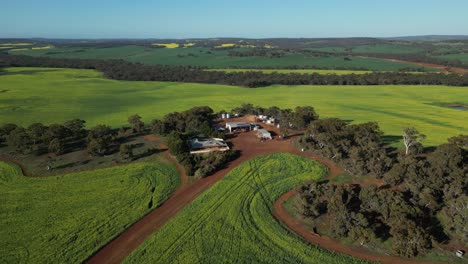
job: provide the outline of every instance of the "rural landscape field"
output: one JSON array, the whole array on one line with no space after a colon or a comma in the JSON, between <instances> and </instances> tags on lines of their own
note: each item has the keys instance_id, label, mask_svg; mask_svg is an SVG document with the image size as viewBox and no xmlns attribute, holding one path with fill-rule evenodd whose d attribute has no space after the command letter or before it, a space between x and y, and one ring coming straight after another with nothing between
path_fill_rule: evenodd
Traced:
<instances>
[{"instance_id":1,"label":"rural landscape field","mask_svg":"<svg viewBox=\"0 0 468 264\"><path fill-rule=\"evenodd\" d=\"M6 2L0 10L0 66L0 263L409 263L468 263L468 31L464 11L468 5L455 0L444 3L427 2L424 6L398 0L391 4L362 0L346 3L335 0L319 3L300 1L294 5L283 2L262 3L241 1L234 4L204 0L196 4L184 0L168 3L113 1L70 3L46 0L40 4L28 0Z\"/></svg>"}]
</instances>

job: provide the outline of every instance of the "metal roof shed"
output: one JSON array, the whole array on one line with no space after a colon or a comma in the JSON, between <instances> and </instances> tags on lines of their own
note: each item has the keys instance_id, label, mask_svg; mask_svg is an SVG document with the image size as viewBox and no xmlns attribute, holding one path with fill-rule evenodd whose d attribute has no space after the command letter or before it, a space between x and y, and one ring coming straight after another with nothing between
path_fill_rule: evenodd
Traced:
<instances>
[{"instance_id":1,"label":"metal roof shed","mask_svg":"<svg viewBox=\"0 0 468 264\"><path fill-rule=\"evenodd\" d=\"M257 132L257 136L264 139L272 139L271 134L270 132L265 129L258 129Z\"/></svg>"}]
</instances>

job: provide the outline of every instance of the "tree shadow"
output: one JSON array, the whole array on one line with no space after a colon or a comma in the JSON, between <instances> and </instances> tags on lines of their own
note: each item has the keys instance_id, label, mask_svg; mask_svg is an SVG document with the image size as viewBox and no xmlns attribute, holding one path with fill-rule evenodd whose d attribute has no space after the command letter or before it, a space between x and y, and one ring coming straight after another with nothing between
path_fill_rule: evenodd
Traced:
<instances>
[{"instance_id":1,"label":"tree shadow","mask_svg":"<svg viewBox=\"0 0 468 264\"><path fill-rule=\"evenodd\" d=\"M383 143L386 145L391 145L391 144L400 142L402 138L401 136L391 135L386 135L382 136Z\"/></svg>"},{"instance_id":2,"label":"tree shadow","mask_svg":"<svg viewBox=\"0 0 468 264\"><path fill-rule=\"evenodd\" d=\"M69 168L81 165L85 165L91 161L90 159L86 160L73 162L71 162L57 166L53 166L53 169L62 169Z\"/></svg>"},{"instance_id":3,"label":"tree shadow","mask_svg":"<svg viewBox=\"0 0 468 264\"><path fill-rule=\"evenodd\" d=\"M135 161L143 158L148 157L154 154L158 154L163 152L167 150L168 149L160 149L154 148L150 148L145 151L141 153L136 154L135 153L131 159L131 161Z\"/></svg>"}]
</instances>

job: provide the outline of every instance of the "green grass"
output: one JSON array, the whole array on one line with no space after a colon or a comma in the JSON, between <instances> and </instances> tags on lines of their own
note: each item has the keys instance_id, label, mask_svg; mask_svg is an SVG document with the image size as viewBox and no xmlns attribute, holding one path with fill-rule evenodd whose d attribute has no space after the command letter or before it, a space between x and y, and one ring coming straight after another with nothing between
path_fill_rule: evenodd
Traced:
<instances>
[{"instance_id":1,"label":"green grass","mask_svg":"<svg viewBox=\"0 0 468 264\"><path fill-rule=\"evenodd\" d=\"M467 104L461 100L467 97L468 89L459 87L427 86L276 86L253 89L230 86L182 83L146 82L133 82L109 80L101 78L101 74L95 71L85 70L30 68L9 68L6 74L0 76L1 90L9 90L0 94L0 119L4 122L14 122L25 125L38 121L46 123L61 122L71 118L82 118L88 120L88 127L102 122L116 127L125 124L128 116L137 112L148 121L152 118L161 117L168 112L185 110L191 107L208 104L216 110L230 109L246 102L267 106L294 107L298 105L313 105L322 117L337 117L357 122L378 121L384 131L389 134L398 135L403 127L414 126L429 136L426 143L435 144L443 142L448 137L467 132L468 112L440 107L436 105L454 102Z\"/></svg>"},{"instance_id":2,"label":"green grass","mask_svg":"<svg viewBox=\"0 0 468 264\"><path fill-rule=\"evenodd\" d=\"M245 72L250 71L268 73L266 74L275 73L282 73L289 74L287 73L308 74L314 74L314 73L323 75L332 74L340 75L355 74L363 74L370 73L373 71L353 70L329 70L307 69L210 69L207 71L221 71L230 73L235 72Z\"/></svg>"},{"instance_id":3,"label":"green grass","mask_svg":"<svg viewBox=\"0 0 468 264\"><path fill-rule=\"evenodd\" d=\"M326 170L320 163L298 156L287 154L273 154L252 159L238 166L221 181L212 187L184 209L161 229L149 238L125 260L129 263L265 263L357 263L361 262L349 257L332 253L307 244L303 240L276 221L272 215L272 206L275 200L283 193L306 180L318 179L326 175Z\"/></svg>"},{"instance_id":4,"label":"green grass","mask_svg":"<svg viewBox=\"0 0 468 264\"><path fill-rule=\"evenodd\" d=\"M352 52L355 53L376 53L397 54L403 54L414 53L423 51L424 50L420 48L407 45L387 44L376 44L374 45L369 45L355 46L352 48Z\"/></svg>"},{"instance_id":5,"label":"green grass","mask_svg":"<svg viewBox=\"0 0 468 264\"><path fill-rule=\"evenodd\" d=\"M137 163L124 166L52 177L38 178L23 177L18 167L0 162L0 258L2 263L81 263L114 237L124 231L134 222L167 199L179 184L179 176L175 166L161 162Z\"/></svg>"},{"instance_id":6,"label":"green grass","mask_svg":"<svg viewBox=\"0 0 468 264\"><path fill-rule=\"evenodd\" d=\"M174 111L183 111L194 106L208 105L216 111L224 109L229 110L247 102L266 107L274 105L284 108L293 108L297 106L310 105L314 107L321 117L337 117L357 123L372 121L377 121L385 133L392 135L400 135L403 128L413 126L428 136L425 145L435 145L445 142L448 137L468 133L468 112L439 106L449 103L456 102L464 105L468 104L468 89L464 87L430 86L294 86L278 85L255 89L232 86L165 82L143 82L121 81L103 79L100 73L92 70L37 68L8 68L0 77L0 123L10 122L26 125L36 122L50 123L61 122L74 118L81 118L87 120L87 127L102 123L118 127L127 123L127 117L138 112L146 122Z\"/></svg>"},{"instance_id":7,"label":"green grass","mask_svg":"<svg viewBox=\"0 0 468 264\"><path fill-rule=\"evenodd\" d=\"M206 48L177 48L173 49L161 48L153 48L131 45L133 46L123 46L108 48L87 48L77 47L55 48L40 50L26 50L10 51L11 54L18 54L34 56L44 56L56 58L102 59L124 59L133 62L139 62L149 64L174 65L185 65L200 66L212 68L229 68L236 67L245 68L292 67L296 66L309 68L312 67L333 69L337 67L345 67L355 69L365 69L379 71L397 71L409 67L414 68L414 65L388 61L380 59L370 58L353 58L349 62L342 57L313 57L302 54L288 54L280 58L256 57L232 57L228 56L229 50L213 50ZM248 50L240 48L235 50ZM426 70L431 71L428 67Z\"/></svg>"},{"instance_id":8,"label":"green grass","mask_svg":"<svg viewBox=\"0 0 468 264\"><path fill-rule=\"evenodd\" d=\"M335 47L331 46L333 47L325 47L311 48L307 48L307 50L323 52L330 52L341 53L346 52L347 49L344 47Z\"/></svg>"},{"instance_id":9,"label":"green grass","mask_svg":"<svg viewBox=\"0 0 468 264\"><path fill-rule=\"evenodd\" d=\"M435 56L433 57L446 59L453 60L458 60L462 62L463 63L468 65L468 53L459 53L455 54L451 54L447 55Z\"/></svg>"}]
</instances>

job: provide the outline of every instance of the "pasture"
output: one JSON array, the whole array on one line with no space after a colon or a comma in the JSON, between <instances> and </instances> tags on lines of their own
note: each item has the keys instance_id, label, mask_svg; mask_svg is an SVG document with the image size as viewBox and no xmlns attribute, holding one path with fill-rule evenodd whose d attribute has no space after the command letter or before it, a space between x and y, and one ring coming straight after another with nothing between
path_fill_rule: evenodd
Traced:
<instances>
[{"instance_id":1,"label":"pasture","mask_svg":"<svg viewBox=\"0 0 468 264\"><path fill-rule=\"evenodd\" d=\"M23 176L19 167L0 162L0 258L2 263L81 263L113 238L125 230L133 223L166 200L179 184L179 175L174 165L161 161L160 162L134 163L130 165L44 178L32 178Z\"/></svg>"},{"instance_id":2,"label":"pasture","mask_svg":"<svg viewBox=\"0 0 468 264\"><path fill-rule=\"evenodd\" d=\"M452 60L458 60L462 62L463 64L467 64L468 66L468 53L457 53L455 54L451 54L445 55L435 56L436 58L440 58Z\"/></svg>"},{"instance_id":3,"label":"pasture","mask_svg":"<svg viewBox=\"0 0 468 264\"><path fill-rule=\"evenodd\" d=\"M279 58L261 57L257 56L251 57L237 57L229 56L229 50L223 49L214 49L194 47L190 48L153 48L141 46L130 45L128 46L122 46L106 48L72 47L66 47L42 49L13 50L9 53L14 54L36 56L43 56L55 58L103 59L122 59L134 62L157 65L174 65L197 66L212 68L286 68L290 67L309 68L323 68L330 69L343 68L359 70L386 71L397 71L409 68L415 68L418 66L396 62L387 61L382 59L353 57L350 61L341 56L314 57L304 54L288 53ZM239 48L233 50L240 51L249 50L246 48ZM429 71L433 71L431 68L420 68Z\"/></svg>"},{"instance_id":4,"label":"pasture","mask_svg":"<svg viewBox=\"0 0 468 264\"><path fill-rule=\"evenodd\" d=\"M248 71L267 73L265 74L278 73L287 74L291 73L302 74L319 74L323 75L332 74L340 75L355 74L363 74L370 73L373 71L355 70L329 70L307 69L209 69L206 71L221 71L230 73L234 72L250 72Z\"/></svg>"},{"instance_id":5,"label":"pasture","mask_svg":"<svg viewBox=\"0 0 468 264\"><path fill-rule=\"evenodd\" d=\"M424 145L437 145L443 143L449 137L468 133L468 111L453 109L441 106L452 103L468 105L468 89L464 87L430 86L405 86L399 85L377 86L290 86L278 85L261 88L244 88L235 86L163 82L140 82L109 80L101 77L101 73L91 70L40 68L6 68L0 75L0 123L16 123L25 126L35 122L42 122L46 124L61 122L74 118L86 119L88 127L103 123L118 127L127 124L127 117L138 112L147 123L154 118L160 118L169 112L186 110L194 106L208 105L216 111L229 110L247 102L266 107L275 105L283 108L309 105L314 107L321 117L337 117L357 123L376 121L387 135L401 135L402 128L414 126L427 136Z\"/></svg>"},{"instance_id":6,"label":"pasture","mask_svg":"<svg viewBox=\"0 0 468 264\"><path fill-rule=\"evenodd\" d=\"M255 158L246 162L235 168L222 180L200 196L163 227L149 238L124 261L130 263L235 263L240 261L246 263L358 263L361 261L342 255L335 254L307 244L299 237L289 231L275 220L272 214L272 207L274 202L282 193L307 180L316 180L326 176L327 170L319 163L299 156L287 154L273 154Z\"/></svg>"},{"instance_id":7,"label":"pasture","mask_svg":"<svg viewBox=\"0 0 468 264\"><path fill-rule=\"evenodd\" d=\"M404 54L420 52L424 51L422 48L409 45L387 44L377 44L373 45L366 45L356 46L352 47L352 52L355 53L374 53L395 54Z\"/></svg>"}]
</instances>

